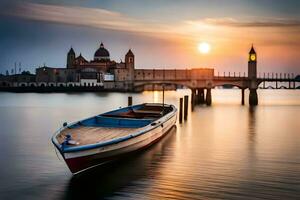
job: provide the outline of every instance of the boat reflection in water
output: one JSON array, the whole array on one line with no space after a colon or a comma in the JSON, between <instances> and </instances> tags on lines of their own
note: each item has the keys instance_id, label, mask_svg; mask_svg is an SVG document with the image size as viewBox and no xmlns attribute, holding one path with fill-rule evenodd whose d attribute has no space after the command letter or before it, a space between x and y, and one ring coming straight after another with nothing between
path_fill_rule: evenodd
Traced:
<instances>
[{"instance_id":1,"label":"boat reflection in water","mask_svg":"<svg viewBox=\"0 0 300 200\"><path fill-rule=\"evenodd\" d=\"M162 166L168 158L173 157L174 152L169 147L175 145L176 135L176 126L173 126L165 136L157 143L146 149L136 152L110 163L93 168L77 175L71 178L65 192L66 192L62 199L100 199L106 196L111 196L114 192L118 192L121 195L126 195L126 191L122 191L122 188L130 186L135 187L136 182L142 183L144 179L150 178L154 180L160 175L160 171L162 167L168 167L166 166ZM139 188L136 188L136 192L138 192Z\"/></svg>"}]
</instances>

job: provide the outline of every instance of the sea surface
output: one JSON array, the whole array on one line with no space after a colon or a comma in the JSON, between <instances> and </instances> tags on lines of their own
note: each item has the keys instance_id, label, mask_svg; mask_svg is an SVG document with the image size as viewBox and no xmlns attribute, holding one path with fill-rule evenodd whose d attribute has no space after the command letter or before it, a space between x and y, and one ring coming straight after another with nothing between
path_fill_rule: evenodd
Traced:
<instances>
[{"instance_id":1,"label":"sea surface","mask_svg":"<svg viewBox=\"0 0 300 200\"><path fill-rule=\"evenodd\" d=\"M193 112L189 112L188 120L182 124L178 124L159 142L147 149L113 163L99 167L77 176L72 175L63 161L59 159L50 140L53 133L65 122L71 122L117 108L126 106L128 96L132 94L134 104L145 102L162 102L162 92L145 92L137 94L123 93L49 93L45 94L33 93L0 93L0 200L15 199L21 200L30 199L131 199L253 199L300 199L300 90L258 90L259 102L258 107L250 108L247 101L245 106L240 105L241 97L240 89L217 89L212 91L213 104L209 107L205 106L197 106ZM165 91L165 102L177 105L181 96L190 95L190 90Z\"/></svg>"}]
</instances>

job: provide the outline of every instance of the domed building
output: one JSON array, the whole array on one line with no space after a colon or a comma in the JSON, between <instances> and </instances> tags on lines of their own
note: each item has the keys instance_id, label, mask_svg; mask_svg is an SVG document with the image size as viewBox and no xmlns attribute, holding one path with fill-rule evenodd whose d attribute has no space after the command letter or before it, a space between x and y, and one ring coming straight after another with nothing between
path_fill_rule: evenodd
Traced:
<instances>
[{"instance_id":1,"label":"domed building","mask_svg":"<svg viewBox=\"0 0 300 200\"><path fill-rule=\"evenodd\" d=\"M67 63L66 67L71 70L75 70L78 75L80 81L85 80L89 83L91 79L97 79L97 82L101 82L105 81L105 75L111 75L114 77L113 80L118 81L132 81L134 77L134 55L130 48L125 55L125 62L122 61L118 62L110 59L110 52L105 48L103 43L101 41L99 48L95 51L93 60L88 61L80 52L80 55L76 57L75 50L71 47L67 55Z\"/></svg>"},{"instance_id":2,"label":"domed building","mask_svg":"<svg viewBox=\"0 0 300 200\"><path fill-rule=\"evenodd\" d=\"M110 55L109 51L105 48L103 43L101 41L99 48L95 51L93 60L88 61L80 54L77 58L75 52L73 48L71 48L67 55L67 68L82 70L87 71L97 71L106 72L113 68L118 64L124 64L122 63L123 62L119 63L114 62L116 61L110 60Z\"/></svg>"},{"instance_id":3,"label":"domed building","mask_svg":"<svg viewBox=\"0 0 300 200\"><path fill-rule=\"evenodd\" d=\"M94 61L108 61L110 60L110 56L109 51L105 48L104 47L103 43L101 42L99 49L95 52L94 57Z\"/></svg>"}]
</instances>

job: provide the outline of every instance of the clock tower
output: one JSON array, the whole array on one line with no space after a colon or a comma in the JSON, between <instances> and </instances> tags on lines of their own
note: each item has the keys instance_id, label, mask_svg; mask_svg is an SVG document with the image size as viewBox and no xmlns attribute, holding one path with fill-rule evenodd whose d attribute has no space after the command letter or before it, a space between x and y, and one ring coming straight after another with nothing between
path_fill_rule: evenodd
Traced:
<instances>
[{"instance_id":1,"label":"clock tower","mask_svg":"<svg viewBox=\"0 0 300 200\"><path fill-rule=\"evenodd\" d=\"M249 85L248 86L250 91L249 96L249 104L252 106L258 105L257 88L258 88L257 83L257 55L254 49L253 44L249 53L248 66L248 81Z\"/></svg>"},{"instance_id":2,"label":"clock tower","mask_svg":"<svg viewBox=\"0 0 300 200\"><path fill-rule=\"evenodd\" d=\"M248 78L252 80L257 78L257 55L254 49L253 44L249 53L248 66Z\"/></svg>"}]
</instances>

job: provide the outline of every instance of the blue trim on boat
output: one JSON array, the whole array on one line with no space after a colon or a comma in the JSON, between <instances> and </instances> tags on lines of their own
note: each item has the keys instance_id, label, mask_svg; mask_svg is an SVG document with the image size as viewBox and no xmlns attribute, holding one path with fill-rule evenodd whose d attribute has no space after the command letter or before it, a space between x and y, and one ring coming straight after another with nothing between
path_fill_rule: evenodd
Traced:
<instances>
[{"instance_id":1,"label":"blue trim on boat","mask_svg":"<svg viewBox=\"0 0 300 200\"><path fill-rule=\"evenodd\" d=\"M138 128L143 127L151 123L154 119L134 119L124 118L112 117L108 117L100 115L94 117L84 120L83 120L69 127L72 129L72 128L76 128L77 126L81 126L100 127L109 127L128 128Z\"/></svg>"},{"instance_id":2,"label":"blue trim on boat","mask_svg":"<svg viewBox=\"0 0 300 200\"><path fill-rule=\"evenodd\" d=\"M127 118L123 118L104 116L107 115L117 115L120 113L129 112L129 111L137 109L143 106L145 104L141 104L139 105L131 106L115 110L108 112L95 116L79 121L68 127L72 129L77 127L80 126L102 127L108 127L129 128L138 128L143 127L149 124L156 119L143 119Z\"/></svg>"},{"instance_id":3,"label":"blue trim on boat","mask_svg":"<svg viewBox=\"0 0 300 200\"><path fill-rule=\"evenodd\" d=\"M88 145L80 146L76 146L64 147L64 149L62 149L62 152L65 153L80 151L88 150L96 148L103 147L109 145L116 144L127 140L141 135L146 133L160 126L161 124L162 123L157 123L156 125L149 129L141 131L136 134L133 135L133 134L111 140L105 142L92 144ZM173 117L176 113L176 112L166 119L166 121ZM59 148L61 149L61 147Z\"/></svg>"}]
</instances>

